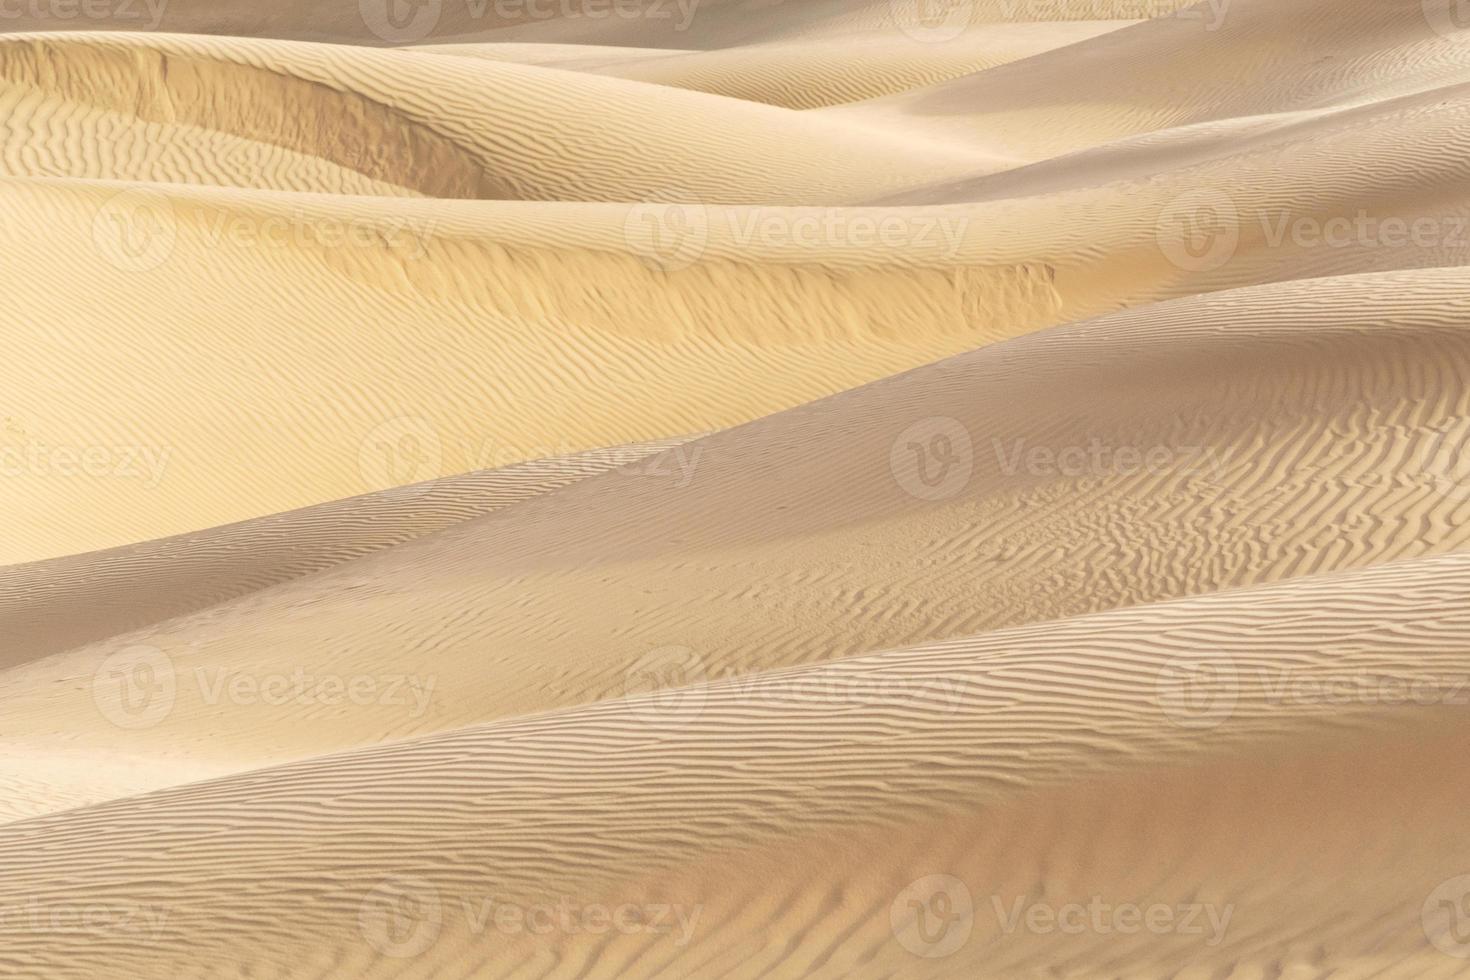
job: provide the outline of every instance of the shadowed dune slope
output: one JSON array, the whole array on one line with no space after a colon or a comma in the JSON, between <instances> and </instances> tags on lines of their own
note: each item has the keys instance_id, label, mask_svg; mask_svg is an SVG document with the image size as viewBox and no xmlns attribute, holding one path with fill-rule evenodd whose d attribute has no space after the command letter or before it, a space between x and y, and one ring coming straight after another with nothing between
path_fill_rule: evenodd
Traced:
<instances>
[{"instance_id":1,"label":"shadowed dune slope","mask_svg":"<svg viewBox=\"0 0 1470 980\"><path fill-rule=\"evenodd\" d=\"M665 451L658 466L610 472L525 503L194 614L33 661L21 644L0 688L11 707L0 726L7 740L46 749L105 731L110 753L225 771L622 695L646 672L674 668L710 678L731 677L1156 601L1454 551L1470 542L1470 496L1458 448L1470 435L1466 272L1443 270L1296 283L1182 301L1027 336ZM235 677L288 677L302 671L309 677L396 678L399 698L353 705L221 696ZM144 661L173 679L163 712L135 726L116 713L114 679ZM138 790L168 783L166 771L145 771Z\"/></svg>"},{"instance_id":2,"label":"shadowed dune slope","mask_svg":"<svg viewBox=\"0 0 1470 980\"><path fill-rule=\"evenodd\" d=\"M996 24L1136 20L1186 7L1188 0L946 0L927 4L912 0L810 0L776 3L759 0L621 0L617 4L593 0L427 0L409 5L377 0L338 4L303 4L292 0L120 1L90 6L103 16L55 16L46 5L30 4L8 9L4 26L7 31L151 31L290 39L370 46L483 41L546 43L710 50L796 38L815 39L862 35L919 39L938 46L965 32L978 32Z\"/></svg>"},{"instance_id":3,"label":"shadowed dune slope","mask_svg":"<svg viewBox=\"0 0 1470 980\"><path fill-rule=\"evenodd\" d=\"M1470 796L1463 680L1470 672L1470 563L1461 555L1119 611L732 682L622 700L335 756L0 827L0 902L49 910L105 900L128 921L87 941L45 919L26 935L0 933L0 962L12 970L60 978L218 976L244 967L255 977L679 976L940 977L1099 976L1099 969L1163 976L1193 970L1322 977L1365 971L1392 977L1457 975L1419 927L1419 903L1457 862L1470 861L1459 819ZM1014 909L1071 903L1168 907L1173 929L1016 930ZM939 940L904 899L907 886L937 868L949 875L948 893L974 911L963 946L936 960ZM1418 695L1347 703L1300 694L1368 676ZM583 915L630 905L645 928L584 930ZM1209 685L1173 688L1186 664L1213 665ZM532 916L513 929L499 906ZM1262 877L1261 867L1290 868L1290 876Z\"/></svg>"},{"instance_id":4,"label":"shadowed dune slope","mask_svg":"<svg viewBox=\"0 0 1470 980\"><path fill-rule=\"evenodd\" d=\"M1470 80L1470 49L1447 3L1436 0L1384 0L1344 3L1333 0L1211 0L1182 11L966 77L856 105L825 110L823 114L960 142L967 139L995 153L1038 159L1167 128L1276 113L1325 110L1384 100Z\"/></svg>"},{"instance_id":5,"label":"shadowed dune slope","mask_svg":"<svg viewBox=\"0 0 1470 980\"><path fill-rule=\"evenodd\" d=\"M124 633L308 575L547 493L618 466L635 464L683 440L667 440L545 459L416 484L166 539L32 563L0 567L0 630L8 639L7 654L23 650L27 658ZM373 447L389 453L406 451L400 445Z\"/></svg>"}]
</instances>

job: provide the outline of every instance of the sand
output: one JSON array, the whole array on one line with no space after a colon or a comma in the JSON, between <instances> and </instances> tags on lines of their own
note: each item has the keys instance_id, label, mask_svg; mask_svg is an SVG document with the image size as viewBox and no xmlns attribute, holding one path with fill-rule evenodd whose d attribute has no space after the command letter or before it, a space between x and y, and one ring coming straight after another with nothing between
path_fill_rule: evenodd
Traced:
<instances>
[{"instance_id":1,"label":"sand","mask_svg":"<svg viewBox=\"0 0 1470 980\"><path fill-rule=\"evenodd\" d=\"M8 269L0 375L0 633L0 978L944 977L1446 977L1470 975L1470 849L1464 842L1470 655L1470 33L1436 0L812 2L291 4L212 1L164 6L25 4L0 24L0 226Z\"/></svg>"}]
</instances>

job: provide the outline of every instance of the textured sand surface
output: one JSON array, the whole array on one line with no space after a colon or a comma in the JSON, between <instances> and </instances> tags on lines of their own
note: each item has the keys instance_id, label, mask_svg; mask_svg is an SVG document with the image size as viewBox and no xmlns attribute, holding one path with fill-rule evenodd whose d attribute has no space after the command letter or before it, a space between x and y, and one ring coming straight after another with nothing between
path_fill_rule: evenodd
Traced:
<instances>
[{"instance_id":1,"label":"textured sand surface","mask_svg":"<svg viewBox=\"0 0 1470 980\"><path fill-rule=\"evenodd\" d=\"M6 252L0 390L0 978L334 978L1402 978L1470 976L1470 328L1470 25L1451 0L784 0L92 3L33 0L0 12L0 241Z\"/></svg>"}]
</instances>

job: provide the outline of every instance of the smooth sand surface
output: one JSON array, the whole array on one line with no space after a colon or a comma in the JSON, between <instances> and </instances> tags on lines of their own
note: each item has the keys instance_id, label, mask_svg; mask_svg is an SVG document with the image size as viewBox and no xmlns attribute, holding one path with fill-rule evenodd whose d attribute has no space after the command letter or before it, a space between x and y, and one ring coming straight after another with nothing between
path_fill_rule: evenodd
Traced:
<instances>
[{"instance_id":1,"label":"smooth sand surface","mask_svg":"<svg viewBox=\"0 0 1470 980\"><path fill-rule=\"evenodd\" d=\"M290 4L205 1L66 19L42 3L0 23L0 229L6 256L0 425L0 978L572 978L1406 978L1470 976L1470 774L1470 69L1470 28L1433 0L1054 0L737 2Z\"/></svg>"}]
</instances>

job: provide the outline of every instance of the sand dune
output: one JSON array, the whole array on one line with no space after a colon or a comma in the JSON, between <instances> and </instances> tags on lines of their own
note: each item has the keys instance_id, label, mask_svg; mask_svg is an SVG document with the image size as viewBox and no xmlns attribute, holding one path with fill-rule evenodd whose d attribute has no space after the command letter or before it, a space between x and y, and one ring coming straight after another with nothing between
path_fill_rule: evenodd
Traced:
<instances>
[{"instance_id":1,"label":"sand dune","mask_svg":"<svg viewBox=\"0 0 1470 980\"><path fill-rule=\"evenodd\" d=\"M47 922L23 939L0 937L0 960L50 976L207 975L225 961L256 976L668 975L673 976L1088 975L1106 963L1217 962L1250 974L1284 963L1323 974L1353 964L1448 976L1443 957L1396 908L1435 889L1449 861L1470 859L1452 811L1470 790L1459 759L1470 743L1459 701L1470 664L1470 563L1457 555L1123 611L782 673L475 728L0 827L0 894L8 906L73 907L102 895L133 918L88 944ZM1115 905L1178 908L1177 929L1144 940L1105 934L1007 935L1003 923L1015 905L1067 906L1096 894ZM902 900L911 881L934 873L974 906L964 948L944 960L917 958L938 948ZM636 906L637 928L598 935L510 923L499 911L561 905L579 922L592 910ZM1392 679L1421 700L1343 706L1300 694L1361 678ZM1222 669L1192 700L1158 699L1196 659ZM1262 879L1260 867L1290 868L1290 878Z\"/></svg>"},{"instance_id":2,"label":"sand dune","mask_svg":"<svg viewBox=\"0 0 1470 980\"><path fill-rule=\"evenodd\" d=\"M389 45L485 41L714 50L788 39L907 33L933 44L945 44L961 33L1007 23L1067 24L1085 21L1130 21L1166 14L1187 6L1188 0L942 0L931 5L908 0L815 0L803 3L752 4L747 0L625 0L616 4L585 0L507 2L436 0L395 6L386 0L366 0L353 4L302 4L286 0L216 0L210 3L170 4L155 0L120 0L70 12L64 7L31 2L8 7L4 13L6 31L26 32L72 30L145 31L306 40L359 45Z\"/></svg>"},{"instance_id":3,"label":"sand dune","mask_svg":"<svg viewBox=\"0 0 1470 980\"><path fill-rule=\"evenodd\" d=\"M1470 975L1470 853L1463 842L1470 665L1470 27L1450 0L573 0L111 3L29 0L0 10L0 243L7 257L0 368L0 634L0 977L104 980L579 977L1418 978Z\"/></svg>"},{"instance_id":4,"label":"sand dune","mask_svg":"<svg viewBox=\"0 0 1470 980\"><path fill-rule=\"evenodd\" d=\"M1454 451L1466 438L1470 394L1452 382L1470 366L1465 274L1461 269L1287 284L1184 301L1030 335L667 450L649 464L581 481L554 493L169 621L58 653L44 629L34 653L18 642L0 689L12 705L0 727L7 739L43 747L70 743L89 730L106 734L109 753L232 770L619 696L642 668L727 678L1209 592L1453 551L1470 541L1465 475ZM314 686L323 678L358 677L396 695L358 704L223 695L238 676ZM170 678L163 699L122 717L114 703L139 670ZM145 770L138 791L166 785L167 773Z\"/></svg>"},{"instance_id":5,"label":"sand dune","mask_svg":"<svg viewBox=\"0 0 1470 980\"><path fill-rule=\"evenodd\" d=\"M1334 0L1208 0L1164 16L985 72L859 105L832 109L831 116L887 123L947 140L970 139L1000 153L1052 156L1128 137L1182 126L1286 112L1332 109L1386 100L1466 81L1470 74L1462 38L1450 32L1449 4L1431 0L1390 0L1344 3Z\"/></svg>"}]
</instances>

